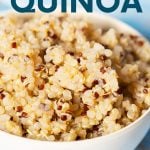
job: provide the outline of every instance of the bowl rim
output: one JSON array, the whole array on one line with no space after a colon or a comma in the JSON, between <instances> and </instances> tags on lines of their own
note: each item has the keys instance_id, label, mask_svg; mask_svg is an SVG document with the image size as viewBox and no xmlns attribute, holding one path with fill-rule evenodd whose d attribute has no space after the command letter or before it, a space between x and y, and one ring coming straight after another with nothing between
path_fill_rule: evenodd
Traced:
<instances>
[{"instance_id":1,"label":"bowl rim","mask_svg":"<svg viewBox=\"0 0 150 150\"><path fill-rule=\"evenodd\" d=\"M42 143L47 144L59 144L63 145L68 144L84 143L82 144L89 142L101 141L110 138L115 137L115 136L120 134L120 135L124 132L128 131L129 130L134 126L144 119L147 115L150 115L150 108L147 109L145 113L140 116L140 117L130 124L124 127L119 130L112 133L106 135L100 136L94 138L81 140L77 141L52 141L40 140L27 138L18 136L4 131L0 130L0 134L7 136L11 138L16 138L16 140L20 140L20 142L26 142L42 144ZM123 27L124 28L125 28L130 32L136 35L138 35L145 39L147 42L148 40L142 34L131 26L124 22L120 20L110 16L106 14L95 12L91 13L87 13L80 10L77 13L73 14L69 12L68 14L70 14L74 16L80 17L82 18L90 16L96 18L102 18L109 22L111 22L115 25L118 25ZM11 10L6 10L8 11L2 11L0 12L0 16L4 16L10 13L15 13ZM53 14L57 13L59 12L57 11ZM16 13L18 14L20 13L15 12Z\"/></svg>"}]
</instances>

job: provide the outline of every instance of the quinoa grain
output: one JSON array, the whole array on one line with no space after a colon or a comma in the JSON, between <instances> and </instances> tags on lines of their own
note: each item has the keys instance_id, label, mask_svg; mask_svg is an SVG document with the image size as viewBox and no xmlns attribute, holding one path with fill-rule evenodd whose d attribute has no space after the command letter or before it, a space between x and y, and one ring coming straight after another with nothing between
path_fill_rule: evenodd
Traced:
<instances>
[{"instance_id":1,"label":"quinoa grain","mask_svg":"<svg viewBox=\"0 0 150 150\"><path fill-rule=\"evenodd\" d=\"M2 36L0 36L0 125L0 129L10 133L28 138L53 141L66 141L81 140L106 135L121 129L134 121L144 113L150 106L150 50L150 44L142 38L136 35L122 33L110 28L105 30L95 26L89 21L73 18L69 15L63 14L36 14L26 19L15 14L1 18L0 29Z\"/></svg>"}]
</instances>

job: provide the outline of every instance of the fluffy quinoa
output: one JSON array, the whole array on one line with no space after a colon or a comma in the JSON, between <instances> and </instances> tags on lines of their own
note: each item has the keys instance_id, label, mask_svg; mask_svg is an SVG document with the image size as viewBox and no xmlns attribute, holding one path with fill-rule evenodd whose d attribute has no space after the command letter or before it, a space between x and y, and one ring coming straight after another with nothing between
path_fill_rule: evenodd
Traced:
<instances>
[{"instance_id":1,"label":"fluffy quinoa","mask_svg":"<svg viewBox=\"0 0 150 150\"><path fill-rule=\"evenodd\" d=\"M112 133L132 123L144 113L150 107L150 44L142 38L135 35L119 33L114 29L101 29L88 22L83 19L76 19L66 14L49 15L45 14L35 14L29 17L24 17L13 14L4 17L0 17L0 105L0 129L9 133L33 139L55 141L69 141L87 139Z\"/></svg>"}]
</instances>

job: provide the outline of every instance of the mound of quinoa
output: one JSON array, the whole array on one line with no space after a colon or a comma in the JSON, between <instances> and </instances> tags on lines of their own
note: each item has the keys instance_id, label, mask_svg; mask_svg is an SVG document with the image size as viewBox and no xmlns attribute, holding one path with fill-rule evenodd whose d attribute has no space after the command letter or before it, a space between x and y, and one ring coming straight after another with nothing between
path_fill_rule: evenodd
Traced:
<instances>
[{"instance_id":1,"label":"mound of quinoa","mask_svg":"<svg viewBox=\"0 0 150 150\"><path fill-rule=\"evenodd\" d=\"M83 19L76 19L69 15L65 14L50 15L44 14L35 14L29 17L24 17L13 14L4 17L0 17L0 105L0 129L9 133L33 139L55 141L69 141L87 139L105 135L116 131L132 123L144 113L150 107L150 44L142 38L134 35L120 33L113 29L101 29L88 22Z\"/></svg>"}]
</instances>

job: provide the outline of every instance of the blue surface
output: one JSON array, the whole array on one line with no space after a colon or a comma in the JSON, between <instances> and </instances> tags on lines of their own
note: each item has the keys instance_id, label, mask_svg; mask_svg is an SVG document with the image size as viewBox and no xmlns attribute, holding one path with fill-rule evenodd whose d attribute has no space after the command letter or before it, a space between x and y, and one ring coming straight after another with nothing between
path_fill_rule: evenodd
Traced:
<instances>
[{"instance_id":1,"label":"blue surface","mask_svg":"<svg viewBox=\"0 0 150 150\"><path fill-rule=\"evenodd\" d=\"M150 0L140 0L141 5L143 10L143 13L141 14L136 14L138 13L134 10L129 10L128 13L122 14L121 15L120 11L122 7L122 2L125 2L122 0L119 8L113 13L109 15L111 15L129 24L138 30L145 36L149 39L150 39ZM149 132L142 142L141 143L136 150L150 150L150 130ZM10 0L4 0L6 1L0 0L0 11L1 11L5 10L10 9ZM106 7L108 4L108 7L111 0L105 0L106 4L107 2ZM95 6L95 11L97 12L101 12L96 8ZM21 2L25 2L25 0L21 0Z\"/></svg>"},{"instance_id":2,"label":"blue surface","mask_svg":"<svg viewBox=\"0 0 150 150\"><path fill-rule=\"evenodd\" d=\"M136 150L150 150L150 130L149 132L142 142L141 143Z\"/></svg>"}]
</instances>

